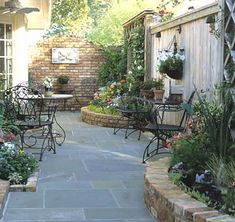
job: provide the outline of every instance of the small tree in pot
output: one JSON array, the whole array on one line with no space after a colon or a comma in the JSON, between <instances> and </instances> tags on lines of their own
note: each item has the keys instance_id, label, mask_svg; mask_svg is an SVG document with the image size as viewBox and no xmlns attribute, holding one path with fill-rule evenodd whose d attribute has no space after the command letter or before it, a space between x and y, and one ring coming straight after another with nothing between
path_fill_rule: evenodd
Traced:
<instances>
[{"instance_id":1,"label":"small tree in pot","mask_svg":"<svg viewBox=\"0 0 235 222\"><path fill-rule=\"evenodd\" d=\"M142 83L141 88L141 94L147 99L153 99L154 97L154 91L158 90L162 90L164 86L164 82L163 79L159 79L157 80L146 80L146 81Z\"/></svg>"},{"instance_id":2,"label":"small tree in pot","mask_svg":"<svg viewBox=\"0 0 235 222\"><path fill-rule=\"evenodd\" d=\"M164 88L164 79L162 78L158 78L160 79L155 80L155 87L153 89L154 95L154 99L158 101L162 101L165 91Z\"/></svg>"},{"instance_id":3,"label":"small tree in pot","mask_svg":"<svg viewBox=\"0 0 235 222\"><path fill-rule=\"evenodd\" d=\"M58 91L62 93L68 92L71 92L71 89L68 85L69 80L70 80L69 76L62 74L58 76L57 79L58 84L59 82Z\"/></svg>"}]
</instances>

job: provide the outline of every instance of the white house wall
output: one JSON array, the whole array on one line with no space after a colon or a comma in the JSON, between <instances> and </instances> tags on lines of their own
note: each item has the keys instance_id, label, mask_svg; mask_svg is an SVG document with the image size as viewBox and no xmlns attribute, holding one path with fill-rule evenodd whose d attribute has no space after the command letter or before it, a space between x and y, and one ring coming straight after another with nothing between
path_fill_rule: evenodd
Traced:
<instances>
[{"instance_id":1,"label":"white house wall","mask_svg":"<svg viewBox=\"0 0 235 222\"><path fill-rule=\"evenodd\" d=\"M13 42L13 64L12 69L13 81L13 85L14 85L23 81L27 81L27 77L28 73L27 69L28 65L27 56L27 41L25 41L26 37L26 26L25 28L26 23L26 19L24 15L25 14L17 14L13 15L11 14L8 14L4 15L0 15L0 23L11 24L12 24L13 30L12 38Z\"/></svg>"},{"instance_id":2,"label":"white house wall","mask_svg":"<svg viewBox=\"0 0 235 222\"><path fill-rule=\"evenodd\" d=\"M13 81L13 85L15 85L21 82L27 81L28 77L28 58L27 53L28 49L27 34L25 24L25 18L24 14L20 14L20 15L15 16L15 20L13 26L14 26L14 30L13 34L14 38L14 45L13 50L14 48L13 57L13 70L14 76Z\"/></svg>"},{"instance_id":3,"label":"white house wall","mask_svg":"<svg viewBox=\"0 0 235 222\"><path fill-rule=\"evenodd\" d=\"M35 12L28 14L21 14L17 13L13 14L10 13L6 14L0 14L0 23L12 24L13 30L13 65L12 69L13 81L13 86L21 82L28 80L28 51L29 45L35 44L36 41L42 36L45 29L49 28L50 23L51 11L51 0L20 0L22 7L35 7L39 8L40 12ZM0 0L0 6L4 6L5 0Z\"/></svg>"}]
</instances>

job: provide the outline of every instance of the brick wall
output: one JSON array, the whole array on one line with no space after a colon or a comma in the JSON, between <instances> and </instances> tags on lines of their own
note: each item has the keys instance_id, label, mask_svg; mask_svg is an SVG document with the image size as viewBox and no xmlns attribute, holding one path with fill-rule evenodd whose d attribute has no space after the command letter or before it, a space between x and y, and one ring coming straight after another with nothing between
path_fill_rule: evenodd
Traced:
<instances>
[{"instance_id":1,"label":"brick wall","mask_svg":"<svg viewBox=\"0 0 235 222\"><path fill-rule=\"evenodd\" d=\"M31 75L34 82L41 84L46 76L56 79L60 74L65 74L70 77L69 86L73 90L74 98L67 101L66 108L69 109L76 109L87 104L87 103L92 97L96 89L96 84L95 80L97 79L98 71L100 66L104 60L104 55L102 50L98 47L88 42L83 38L75 36L55 36L47 39L44 39L37 43L35 47L30 50L31 58L31 62L29 65L29 72ZM78 48L79 52L79 64L53 64L51 61L51 56L52 48ZM55 90L58 90L58 85L55 80Z\"/></svg>"}]
</instances>

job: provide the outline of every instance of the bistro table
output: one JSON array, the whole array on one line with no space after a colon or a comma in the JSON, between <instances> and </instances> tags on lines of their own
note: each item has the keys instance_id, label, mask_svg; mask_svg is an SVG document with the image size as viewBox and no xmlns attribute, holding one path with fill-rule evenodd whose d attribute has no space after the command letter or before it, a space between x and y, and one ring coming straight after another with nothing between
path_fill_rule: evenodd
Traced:
<instances>
[{"instance_id":1,"label":"bistro table","mask_svg":"<svg viewBox=\"0 0 235 222\"><path fill-rule=\"evenodd\" d=\"M43 99L44 101L49 103L50 104L56 103L56 101L64 100L63 110L65 110L67 100L73 98L73 95L71 94L54 94L51 96L43 96ZM60 146L63 144L66 138L66 133L63 127L59 124L57 120L56 116L56 114L54 119L56 124L61 132L57 132L56 129L53 133L55 140L56 144Z\"/></svg>"},{"instance_id":2,"label":"bistro table","mask_svg":"<svg viewBox=\"0 0 235 222\"><path fill-rule=\"evenodd\" d=\"M52 96L45 96L44 94L43 99L44 100L51 102L49 103L53 103L53 102L62 100L63 102L63 110L65 110L66 106L66 104L67 100L73 98L73 95L71 94L52 94Z\"/></svg>"}]
</instances>

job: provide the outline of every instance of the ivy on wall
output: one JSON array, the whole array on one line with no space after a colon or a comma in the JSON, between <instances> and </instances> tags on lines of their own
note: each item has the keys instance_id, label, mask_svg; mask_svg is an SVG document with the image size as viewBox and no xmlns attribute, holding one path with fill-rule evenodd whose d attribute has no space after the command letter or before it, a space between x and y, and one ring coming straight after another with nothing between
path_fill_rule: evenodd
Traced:
<instances>
[{"instance_id":1,"label":"ivy on wall","mask_svg":"<svg viewBox=\"0 0 235 222\"><path fill-rule=\"evenodd\" d=\"M126 31L125 42L126 46L127 45L126 49L127 51L128 63L127 82L129 83L130 87L130 94L138 95L140 90L140 85L144 80L145 73L144 60L144 44L145 32L144 27L141 23L139 25L132 29Z\"/></svg>"}]
</instances>

